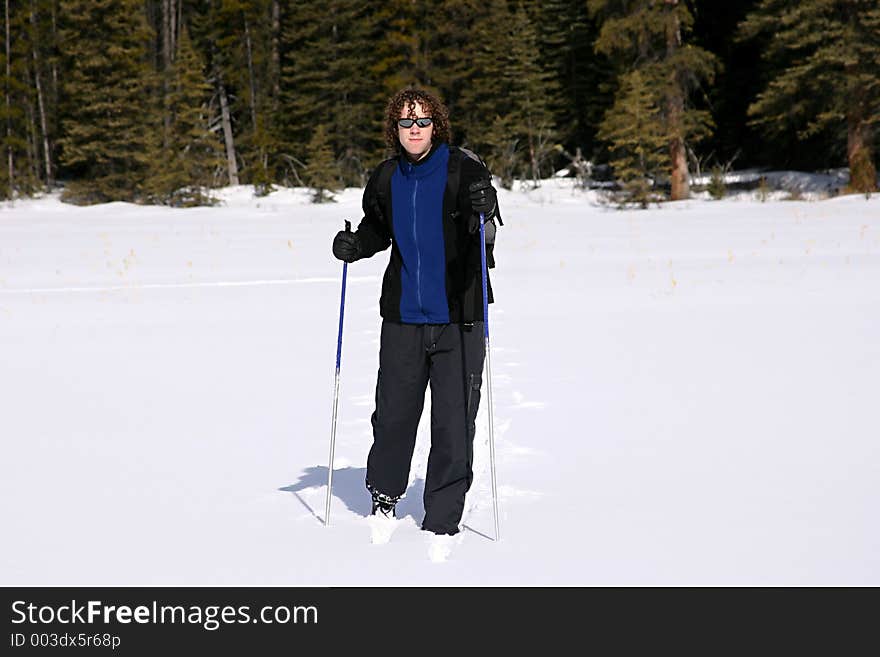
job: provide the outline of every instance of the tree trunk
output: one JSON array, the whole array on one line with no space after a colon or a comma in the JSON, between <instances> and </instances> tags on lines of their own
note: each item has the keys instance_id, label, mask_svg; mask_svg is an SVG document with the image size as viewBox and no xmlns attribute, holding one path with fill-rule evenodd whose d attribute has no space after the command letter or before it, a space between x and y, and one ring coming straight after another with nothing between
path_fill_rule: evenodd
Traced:
<instances>
[{"instance_id":1,"label":"tree trunk","mask_svg":"<svg viewBox=\"0 0 880 657\"><path fill-rule=\"evenodd\" d=\"M535 142L535 138L530 115L527 120L528 142L529 154L532 173L532 177L533 187L536 188L539 186L539 181Z\"/></svg>"},{"instance_id":2,"label":"tree trunk","mask_svg":"<svg viewBox=\"0 0 880 657\"><path fill-rule=\"evenodd\" d=\"M171 61L176 61L177 44L179 29L179 19L180 17L179 12L180 4L179 0L171 0L170 15L170 30L171 38L170 51Z\"/></svg>"},{"instance_id":3,"label":"tree trunk","mask_svg":"<svg viewBox=\"0 0 880 657\"><path fill-rule=\"evenodd\" d=\"M36 115L31 99L27 98L25 102L25 113L27 128L27 155L28 167L30 171L31 184L26 184L26 192L30 192L32 187L36 187L40 181L39 168L39 133L36 120ZM31 84L30 71L26 70L26 82L29 88Z\"/></svg>"},{"instance_id":4,"label":"tree trunk","mask_svg":"<svg viewBox=\"0 0 880 657\"><path fill-rule=\"evenodd\" d=\"M161 10L162 52L162 80L163 102L163 149L169 149L171 125L172 121L170 103L170 88L171 66L173 9L171 0L162 0Z\"/></svg>"},{"instance_id":5,"label":"tree trunk","mask_svg":"<svg viewBox=\"0 0 880 657\"><path fill-rule=\"evenodd\" d=\"M669 137L669 150L671 169L671 193L669 198L673 201L687 199L689 195L689 174L683 134L684 92L677 74L674 70L669 81L671 89L667 97L667 133ZM665 0L666 4L670 6L666 33L667 61L671 60L681 45L681 37L679 20L675 8L679 0Z\"/></svg>"},{"instance_id":6,"label":"tree trunk","mask_svg":"<svg viewBox=\"0 0 880 657\"><path fill-rule=\"evenodd\" d=\"M671 165L671 194L670 199L673 201L687 199L689 195L689 174L684 141L680 133L681 113L681 103L680 98L672 97L669 102L669 127L670 135L669 150Z\"/></svg>"},{"instance_id":7,"label":"tree trunk","mask_svg":"<svg viewBox=\"0 0 880 657\"><path fill-rule=\"evenodd\" d=\"M50 100L50 107L57 108L58 104L58 63L59 57L54 56L50 58L52 69L52 86ZM59 43L57 25L56 3L52 1L51 5L52 41L52 49L59 49ZM53 115L57 119L57 113Z\"/></svg>"},{"instance_id":8,"label":"tree trunk","mask_svg":"<svg viewBox=\"0 0 880 657\"><path fill-rule=\"evenodd\" d=\"M9 197L12 198L14 187L14 159L12 147L12 128L11 121L9 80L11 79L11 59L10 21L9 0L5 0L5 47L6 63L5 72L6 76L5 89L6 121L7 143L7 157L9 189Z\"/></svg>"},{"instance_id":9,"label":"tree trunk","mask_svg":"<svg viewBox=\"0 0 880 657\"><path fill-rule=\"evenodd\" d=\"M230 185L239 185L238 173L236 155L227 95L225 87L221 79L218 78L218 90L220 99L222 124L227 156L227 163L229 182Z\"/></svg>"},{"instance_id":10,"label":"tree trunk","mask_svg":"<svg viewBox=\"0 0 880 657\"><path fill-rule=\"evenodd\" d=\"M273 0L272 5L272 46L271 44L272 78L273 110L277 108L280 96L280 79L281 75L280 54L280 37L281 29L280 6L279 0Z\"/></svg>"},{"instance_id":11,"label":"tree trunk","mask_svg":"<svg viewBox=\"0 0 880 657\"><path fill-rule=\"evenodd\" d=\"M46 187L50 190L54 183L54 180L48 129L44 98L40 74L40 62L36 42L38 27L36 16L36 0L32 0L31 5L30 20L35 38L32 44L32 52L34 67L34 80L37 99L43 149Z\"/></svg>"},{"instance_id":12,"label":"tree trunk","mask_svg":"<svg viewBox=\"0 0 880 657\"><path fill-rule=\"evenodd\" d=\"M250 108L251 112L253 129L255 134L257 130L256 92L252 48L252 42L250 34L248 19L244 17L245 36L247 59L249 78L250 100Z\"/></svg>"},{"instance_id":13,"label":"tree trunk","mask_svg":"<svg viewBox=\"0 0 880 657\"><path fill-rule=\"evenodd\" d=\"M859 116L849 116L848 121L848 136L847 153L850 172L850 189L862 193L868 193L877 191L877 173L873 158L873 132L869 123Z\"/></svg>"}]
</instances>

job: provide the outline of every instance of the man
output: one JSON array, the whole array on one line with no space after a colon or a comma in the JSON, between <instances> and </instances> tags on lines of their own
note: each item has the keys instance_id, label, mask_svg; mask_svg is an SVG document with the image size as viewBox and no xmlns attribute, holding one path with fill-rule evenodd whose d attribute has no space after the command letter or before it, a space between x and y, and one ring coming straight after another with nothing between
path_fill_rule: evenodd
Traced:
<instances>
[{"instance_id":1,"label":"man","mask_svg":"<svg viewBox=\"0 0 880 657\"><path fill-rule=\"evenodd\" d=\"M449 145L450 133L447 108L435 97L424 91L408 89L397 93L388 103L385 121L386 145L398 155L382 163L371 175L363 195L363 217L356 232L341 231L333 241L333 254L342 261L354 262L392 246L390 260L383 279L380 306L381 317L380 362L372 422L374 441L368 457L366 485L373 498L372 513L394 518L396 502L405 494L427 383L431 385L431 443L423 497L425 513L421 528L442 535L456 535L472 479L473 444L485 350L482 327L483 315L479 213L485 213L488 266L494 267L494 219L500 217L488 170L474 154Z\"/></svg>"}]
</instances>

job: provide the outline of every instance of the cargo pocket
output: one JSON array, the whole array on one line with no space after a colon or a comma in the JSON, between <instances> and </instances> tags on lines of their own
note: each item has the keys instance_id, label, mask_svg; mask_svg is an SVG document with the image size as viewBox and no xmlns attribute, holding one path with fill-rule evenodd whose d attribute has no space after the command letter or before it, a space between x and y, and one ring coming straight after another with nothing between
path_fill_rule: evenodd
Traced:
<instances>
[{"instance_id":1,"label":"cargo pocket","mask_svg":"<svg viewBox=\"0 0 880 657\"><path fill-rule=\"evenodd\" d=\"M473 440L475 429L475 421L479 406L480 398L481 377L474 373L468 374L467 399L467 419L469 439Z\"/></svg>"},{"instance_id":2,"label":"cargo pocket","mask_svg":"<svg viewBox=\"0 0 880 657\"><path fill-rule=\"evenodd\" d=\"M374 412L372 416L372 423L374 428L380 419L380 395L382 376L381 367L378 371L376 387L375 392L375 407Z\"/></svg>"},{"instance_id":3,"label":"cargo pocket","mask_svg":"<svg viewBox=\"0 0 880 657\"><path fill-rule=\"evenodd\" d=\"M466 451L467 469L466 488L468 491L473 480L473 446L476 430L475 422L480 400L480 394L481 378L478 374L472 373L468 375L467 387L466 424Z\"/></svg>"}]
</instances>

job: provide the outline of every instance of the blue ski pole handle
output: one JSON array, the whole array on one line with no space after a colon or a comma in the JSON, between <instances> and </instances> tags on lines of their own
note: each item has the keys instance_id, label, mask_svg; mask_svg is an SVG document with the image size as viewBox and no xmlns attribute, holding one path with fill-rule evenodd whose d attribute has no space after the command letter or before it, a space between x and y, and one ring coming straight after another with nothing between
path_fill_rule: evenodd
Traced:
<instances>
[{"instance_id":1,"label":"blue ski pole handle","mask_svg":"<svg viewBox=\"0 0 880 657\"><path fill-rule=\"evenodd\" d=\"M480 212L480 230L482 279L484 322L484 338L489 338L488 303L488 288L487 281L488 279L485 234L485 214Z\"/></svg>"},{"instance_id":2,"label":"blue ski pole handle","mask_svg":"<svg viewBox=\"0 0 880 657\"><path fill-rule=\"evenodd\" d=\"M341 293L339 320L338 341L337 345L336 368L337 374L340 369L342 344L343 326L345 298L348 262L344 262L343 267ZM351 221L345 220L345 232L351 232Z\"/></svg>"}]
</instances>

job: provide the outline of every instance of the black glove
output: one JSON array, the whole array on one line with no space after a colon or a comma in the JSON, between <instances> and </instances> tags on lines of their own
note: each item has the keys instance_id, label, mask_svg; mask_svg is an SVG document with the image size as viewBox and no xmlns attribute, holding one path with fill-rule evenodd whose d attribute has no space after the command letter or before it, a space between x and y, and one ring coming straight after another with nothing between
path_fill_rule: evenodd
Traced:
<instances>
[{"instance_id":1,"label":"black glove","mask_svg":"<svg viewBox=\"0 0 880 657\"><path fill-rule=\"evenodd\" d=\"M338 259L348 263L352 263L362 257L362 249L360 241L356 233L347 230L338 232L334 239L332 247L333 255Z\"/></svg>"},{"instance_id":2,"label":"black glove","mask_svg":"<svg viewBox=\"0 0 880 657\"><path fill-rule=\"evenodd\" d=\"M469 187L469 197L473 211L476 215L483 213L487 222L495 216L496 208L496 191L492 186L489 180L484 179L472 183ZM479 230L479 220L477 216L476 230ZM472 223L469 227L471 232L475 232Z\"/></svg>"}]
</instances>

